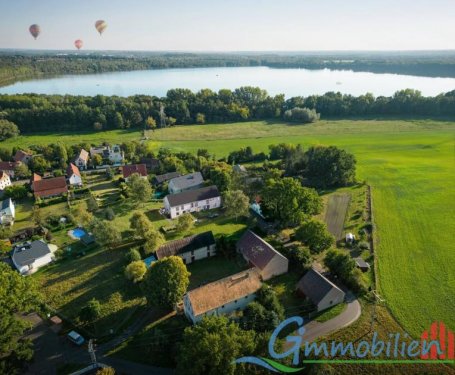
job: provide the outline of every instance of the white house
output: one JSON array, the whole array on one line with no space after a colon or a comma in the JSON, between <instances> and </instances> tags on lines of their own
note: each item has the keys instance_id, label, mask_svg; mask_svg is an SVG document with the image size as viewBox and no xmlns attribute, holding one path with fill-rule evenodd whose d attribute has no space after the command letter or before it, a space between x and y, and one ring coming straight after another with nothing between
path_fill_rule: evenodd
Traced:
<instances>
[{"instance_id":1,"label":"white house","mask_svg":"<svg viewBox=\"0 0 455 375\"><path fill-rule=\"evenodd\" d=\"M242 310L255 299L257 291L260 289L262 284L259 271L255 269L248 270L235 274L192 290L186 293L183 298L184 312L188 319L194 324L199 322L206 316L229 314L233 312Z\"/></svg>"},{"instance_id":2,"label":"white house","mask_svg":"<svg viewBox=\"0 0 455 375\"><path fill-rule=\"evenodd\" d=\"M81 175L79 170L77 166L72 163L71 162L67 168L66 175L67 175L68 183L71 186L82 186L83 184Z\"/></svg>"},{"instance_id":3,"label":"white house","mask_svg":"<svg viewBox=\"0 0 455 375\"><path fill-rule=\"evenodd\" d=\"M75 159L74 163L78 168L83 170L87 169L89 157L89 153L84 149L81 149L78 155Z\"/></svg>"},{"instance_id":4,"label":"white house","mask_svg":"<svg viewBox=\"0 0 455 375\"><path fill-rule=\"evenodd\" d=\"M57 249L56 245L48 244L42 240L35 240L35 241L23 243L14 247L12 257L13 263L21 275L28 275L37 271L41 267L50 263L54 260L54 253Z\"/></svg>"},{"instance_id":5,"label":"white house","mask_svg":"<svg viewBox=\"0 0 455 375\"><path fill-rule=\"evenodd\" d=\"M203 178L200 172L195 172L186 175L174 178L169 181L168 188L170 194L176 194L185 191L199 188L203 186L204 182Z\"/></svg>"},{"instance_id":6,"label":"white house","mask_svg":"<svg viewBox=\"0 0 455 375\"><path fill-rule=\"evenodd\" d=\"M15 206L11 198L6 199L0 202L0 224L3 225L12 225L14 224L15 216Z\"/></svg>"},{"instance_id":7,"label":"white house","mask_svg":"<svg viewBox=\"0 0 455 375\"><path fill-rule=\"evenodd\" d=\"M7 187L12 185L11 180L9 176L6 172L2 171L0 171L0 191L5 189Z\"/></svg>"},{"instance_id":8,"label":"white house","mask_svg":"<svg viewBox=\"0 0 455 375\"><path fill-rule=\"evenodd\" d=\"M195 190L190 190L180 193L167 195L164 200L165 211L169 214L171 218L175 218L184 213L189 212L200 212L198 211L217 208L221 206L221 197L217 187L215 185Z\"/></svg>"},{"instance_id":9,"label":"white house","mask_svg":"<svg viewBox=\"0 0 455 375\"><path fill-rule=\"evenodd\" d=\"M123 163L124 157L124 153L119 145L114 145L110 146L90 147L90 156L92 157L96 154L100 154L103 158L108 160L115 165L119 165Z\"/></svg>"},{"instance_id":10,"label":"white house","mask_svg":"<svg viewBox=\"0 0 455 375\"><path fill-rule=\"evenodd\" d=\"M317 311L321 311L343 302L346 294L338 287L315 269L311 268L302 278L297 285L297 290L306 297L310 299L313 304L317 307Z\"/></svg>"},{"instance_id":11,"label":"white house","mask_svg":"<svg viewBox=\"0 0 455 375\"><path fill-rule=\"evenodd\" d=\"M203 233L198 234L168 242L160 247L156 252L156 257L158 260L169 256L180 256L185 264L189 264L195 261L216 255L216 243L212 231L208 231Z\"/></svg>"},{"instance_id":12,"label":"white house","mask_svg":"<svg viewBox=\"0 0 455 375\"><path fill-rule=\"evenodd\" d=\"M289 260L276 250L267 242L250 230L247 230L236 244L237 251L242 254L244 258L252 267L256 267L260 272L261 276L264 281L274 277L288 272Z\"/></svg>"}]
</instances>

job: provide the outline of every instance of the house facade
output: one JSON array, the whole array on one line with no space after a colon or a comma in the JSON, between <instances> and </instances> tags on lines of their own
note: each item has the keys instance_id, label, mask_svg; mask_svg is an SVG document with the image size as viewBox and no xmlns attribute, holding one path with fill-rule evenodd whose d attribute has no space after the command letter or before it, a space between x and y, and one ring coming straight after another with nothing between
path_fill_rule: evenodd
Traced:
<instances>
[{"instance_id":1,"label":"house facade","mask_svg":"<svg viewBox=\"0 0 455 375\"><path fill-rule=\"evenodd\" d=\"M15 216L15 206L11 198L6 199L0 202L0 224L3 225L12 225L14 224Z\"/></svg>"},{"instance_id":2,"label":"house facade","mask_svg":"<svg viewBox=\"0 0 455 375\"><path fill-rule=\"evenodd\" d=\"M181 257L184 263L189 264L195 261L216 255L216 242L212 232L208 231L206 232L194 235L184 238L168 242L160 247L156 252L156 257L158 260L169 256L177 256Z\"/></svg>"},{"instance_id":3,"label":"house facade","mask_svg":"<svg viewBox=\"0 0 455 375\"><path fill-rule=\"evenodd\" d=\"M0 191L4 190L7 187L12 185L11 180L8 174L4 171L0 171Z\"/></svg>"},{"instance_id":4,"label":"house facade","mask_svg":"<svg viewBox=\"0 0 455 375\"><path fill-rule=\"evenodd\" d=\"M204 182L203 178L200 172L195 172L186 175L174 178L169 181L168 189L170 194L175 194L183 192L189 190L201 188L203 186Z\"/></svg>"},{"instance_id":5,"label":"house facade","mask_svg":"<svg viewBox=\"0 0 455 375\"><path fill-rule=\"evenodd\" d=\"M37 271L41 267L51 263L54 259L54 253L57 249L56 245L48 244L42 240L35 240L35 241L23 243L14 247L12 257L11 257L14 265L21 275L28 275Z\"/></svg>"},{"instance_id":6,"label":"house facade","mask_svg":"<svg viewBox=\"0 0 455 375\"><path fill-rule=\"evenodd\" d=\"M206 316L231 314L233 312L242 310L256 298L256 294L262 285L260 274L257 269L249 269L249 270L238 273L189 291L184 296L183 300L184 312L187 318L194 324L198 323Z\"/></svg>"},{"instance_id":7,"label":"house facade","mask_svg":"<svg viewBox=\"0 0 455 375\"><path fill-rule=\"evenodd\" d=\"M87 169L88 165L89 158L89 154L85 149L81 149L81 150L76 158L75 157L74 163L79 169L83 170Z\"/></svg>"},{"instance_id":8,"label":"house facade","mask_svg":"<svg viewBox=\"0 0 455 375\"><path fill-rule=\"evenodd\" d=\"M186 212L197 212L217 208L221 206L221 197L217 188L215 185L195 190L191 190L176 194L167 195L164 199L164 203L165 211L169 214L171 218L175 218Z\"/></svg>"},{"instance_id":9,"label":"house facade","mask_svg":"<svg viewBox=\"0 0 455 375\"><path fill-rule=\"evenodd\" d=\"M297 285L297 290L308 299L317 307L317 311L319 312L343 302L346 294L338 287L319 272L312 267L302 278Z\"/></svg>"},{"instance_id":10,"label":"house facade","mask_svg":"<svg viewBox=\"0 0 455 375\"><path fill-rule=\"evenodd\" d=\"M267 242L250 230L247 230L236 244L237 250L252 267L256 267L260 272L261 276L264 281L274 277L288 272L289 260L276 250Z\"/></svg>"},{"instance_id":11,"label":"house facade","mask_svg":"<svg viewBox=\"0 0 455 375\"><path fill-rule=\"evenodd\" d=\"M69 186L82 186L83 184L82 178L78 167L72 163L70 163L67 169L66 173L68 181Z\"/></svg>"}]
</instances>

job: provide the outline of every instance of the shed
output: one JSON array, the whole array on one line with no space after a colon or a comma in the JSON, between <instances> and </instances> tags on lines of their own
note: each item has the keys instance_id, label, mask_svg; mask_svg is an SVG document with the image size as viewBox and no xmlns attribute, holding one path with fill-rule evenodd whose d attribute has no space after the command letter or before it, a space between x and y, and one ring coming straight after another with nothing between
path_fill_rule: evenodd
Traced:
<instances>
[{"instance_id":1,"label":"shed","mask_svg":"<svg viewBox=\"0 0 455 375\"><path fill-rule=\"evenodd\" d=\"M370 264L360 257L354 259L356 263L356 265L362 272L366 272L370 270Z\"/></svg>"}]
</instances>

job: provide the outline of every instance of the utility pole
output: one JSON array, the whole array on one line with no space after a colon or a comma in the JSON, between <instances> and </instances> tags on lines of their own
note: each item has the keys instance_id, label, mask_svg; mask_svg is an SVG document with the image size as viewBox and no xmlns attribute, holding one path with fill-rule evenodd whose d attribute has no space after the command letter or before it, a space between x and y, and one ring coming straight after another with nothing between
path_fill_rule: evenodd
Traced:
<instances>
[{"instance_id":1,"label":"utility pole","mask_svg":"<svg viewBox=\"0 0 455 375\"><path fill-rule=\"evenodd\" d=\"M97 368L97 363L95 351L93 341L93 339L90 339L88 345L88 350L91 360L93 367L93 368Z\"/></svg>"},{"instance_id":2,"label":"utility pole","mask_svg":"<svg viewBox=\"0 0 455 375\"><path fill-rule=\"evenodd\" d=\"M371 332L373 330L374 322L376 318L376 311L377 303L384 303L385 301L379 294L376 290L373 290L372 292L375 300L374 303L372 316L370 326L370 328L369 332Z\"/></svg>"}]
</instances>

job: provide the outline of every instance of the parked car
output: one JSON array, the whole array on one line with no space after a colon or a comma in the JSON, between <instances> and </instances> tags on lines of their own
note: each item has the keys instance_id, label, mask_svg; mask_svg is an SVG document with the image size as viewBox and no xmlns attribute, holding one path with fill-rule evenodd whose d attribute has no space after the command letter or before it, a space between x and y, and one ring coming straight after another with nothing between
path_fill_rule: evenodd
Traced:
<instances>
[{"instance_id":1,"label":"parked car","mask_svg":"<svg viewBox=\"0 0 455 375\"><path fill-rule=\"evenodd\" d=\"M69 340L79 346L82 345L85 341L85 340L80 334L75 331L70 331L67 336Z\"/></svg>"}]
</instances>

